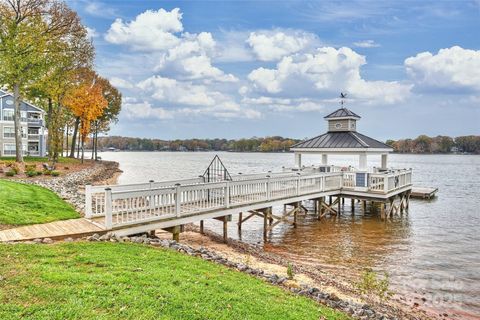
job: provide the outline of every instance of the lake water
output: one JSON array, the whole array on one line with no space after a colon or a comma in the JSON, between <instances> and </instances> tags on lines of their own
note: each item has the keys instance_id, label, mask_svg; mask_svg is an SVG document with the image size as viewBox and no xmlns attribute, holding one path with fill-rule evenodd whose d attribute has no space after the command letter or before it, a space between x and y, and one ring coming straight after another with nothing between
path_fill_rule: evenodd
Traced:
<instances>
[{"instance_id":1,"label":"lake water","mask_svg":"<svg viewBox=\"0 0 480 320\"><path fill-rule=\"evenodd\" d=\"M358 273L368 267L389 273L393 291L407 294L408 299L425 297L428 301L410 300L411 304L418 302L426 308L447 313L453 318L476 318L480 313L480 156L454 155L394 155L389 156L389 166L397 168L413 168L413 185L439 188L438 197L431 201L411 200L409 214L383 221L376 215L362 215L362 211L358 206L353 217L348 213L350 201L345 202L345 214L338 218L329 218L318 221L311 216L300 217L297 229L281 223L270 232L268 243L264 245L266 251L278 253L293 261L300 261L320 269L343 274L347 277ZM156 181L195 177L202 174L215 154L210 152L180 153L107 152L101 154L103 159L117 161L124 172L119 179L119 183L145 182L152 179ZM280 171L283 166L293 166L293 153L218 153L231 174L273 171ZM246 242L263 245L262 236L263 221L252 219L243 225L241 239ZM329 158L329 163L341 165L349 164L356 165L359 161L354 157L338 156ZM304 165L320 163L320 156L303 156ZM206 222L206 227L221 232L221 223L213 220ZM239 238L235 223L229 223L229 237ZM380 156L369 159L369 166L380 166Z\"/></svg>"}]
</instances>

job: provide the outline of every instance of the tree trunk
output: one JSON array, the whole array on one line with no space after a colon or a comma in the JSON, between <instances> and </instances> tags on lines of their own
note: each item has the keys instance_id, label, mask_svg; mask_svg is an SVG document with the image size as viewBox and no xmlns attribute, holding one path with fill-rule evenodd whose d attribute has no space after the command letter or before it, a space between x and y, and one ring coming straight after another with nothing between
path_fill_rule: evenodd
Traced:
<instances>
[{"instance_id":1,"label":"tree trunk","mask_svg":"<svg viewBox=\"0 0 480 320\"><path fill-rule=\"evenodd\" d=\"M94 144L95 152L95 161L99 160L98 159L98 127L96 127L95 132Z\"/></svg>"},{"instance_id":2,"label":"tree trunk","mask_svg":"<svg viewBox=\"0 0 480 320\"><path fill-rule=\"evenodd\" d=\"M52 125L54 121L53 120L53 105L52 100L49 96L48 101L48 106L46 123L47 129L48 127L47 143L46 150L47 148L48 156L49 160L52 160L53 150L52 146L52 142L53 136L55 133L53 131L53 127Z\"/></svg>"},{"instance_id":3,"label":"tree trunk","mask_svg":"<svg viewBox=\"0 0 480 320\"><path fill-rule=\"evenodd\" d=\"M69 133L69 127L67 123L65 131L66 135L66 142L65 140L66 145L64 149L62 144L62 157L64 157L64 151L67 150L68 152L68 147L69 141L68 143Z\"/></svg>"},{"instance_id":4,"label":"tree trunk","mask_svg":"<svg viewBox=\"0 0 480 320\"><path fill-rule=\"evenodd\" d=\"M84 149L85 137L82 136L81 139L81 162L83 165L84 161Z\"/></svg>"},{"instance_id":5,"label":"tree trunk","mask_svg":"<svg viewBox=\"0 0 480 320\"><path fill-rule=\"evenodd\" d=\"M81 139L81 134L77 135L80 137L78 137L77 146L77 158L80 159L80 155Z\"/></svg>"},{"instance_id":6,"label":"tree trunk","mask_svg":"<svg viewBox=\"0 0 480 320\"><path fill-rule=\"evenodd\" d=\"M76 142L78 131L80 120L80 118L76 116L74 128L72 139L72 141L71 148L69 157L72 158L76 157L75 156L75 150Z\"/></svg>"},{"instance_id":7,"label":"tree trunk","mask_svg":"<svg viewBox=\"0 0 480 320\"><path fill-rule=\"evenodd\" d=\"M16 162L22 163L23 161L22 134L20 104L21 106L20 95L20 87L18 83L14 85L14 127L15 135L16 157Z\"/></svg>"},{"instance_id":8,"label":"tree trunk","mask_svg":"<svg viewBox=\"0 0 480 320\"><path fill-rule=\"evenodd\" d=\"M91 160L94 160L94 132L92 132L91 143Z\"/></svg>"}]
</instances>

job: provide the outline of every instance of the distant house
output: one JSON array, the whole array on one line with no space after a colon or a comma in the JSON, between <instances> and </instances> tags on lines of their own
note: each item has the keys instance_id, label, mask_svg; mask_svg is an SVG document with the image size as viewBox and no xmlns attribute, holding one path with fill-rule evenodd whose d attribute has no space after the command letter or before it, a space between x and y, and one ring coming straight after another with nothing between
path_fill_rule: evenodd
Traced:
<instances>
[{"instance_id":1,"label":"distant house","mask_svg":"<svg viewBox=\"0 0 480 320\"><path fill-rule=\"evenodd\" d=\"M45 111L25 101L22 101L20 106L21 112L22 142L23 154L30 156L45 156L47 152L46 147L46 143L47 131L44 120L45 116ZM15 156L16 152L14 124L14 102L12 94L0 89L0 156Z\"/></svg>"}]
</instances>

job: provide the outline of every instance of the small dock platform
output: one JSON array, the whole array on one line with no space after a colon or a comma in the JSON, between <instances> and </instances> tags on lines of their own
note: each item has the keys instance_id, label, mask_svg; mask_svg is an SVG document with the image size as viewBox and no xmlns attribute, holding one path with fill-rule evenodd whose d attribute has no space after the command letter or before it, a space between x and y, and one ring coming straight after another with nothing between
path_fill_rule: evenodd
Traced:
<instances>
[{"instance_id":1,"label":"small dock platform","mask_svg":"<svg viewBox=\"0 0 480 320\"><path fill-rule=\"evenodd\" d=\"M412 189L410 196L413 198L422 199L430 199L434 197L438 191L438 188L428 187L417 187L413 186Z\"/></svg>"}]
</instances>

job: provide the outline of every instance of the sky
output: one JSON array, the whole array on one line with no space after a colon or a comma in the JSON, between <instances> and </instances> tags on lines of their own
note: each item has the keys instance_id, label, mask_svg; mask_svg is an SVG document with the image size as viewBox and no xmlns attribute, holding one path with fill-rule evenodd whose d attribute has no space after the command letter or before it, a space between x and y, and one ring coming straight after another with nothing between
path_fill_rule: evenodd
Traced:
<instances>
[{"instance_id":1,"label":"sky","mask_svg":"<svg viewBox=\"0 0 480 320\"><path fill-rule=\"evenodd\" d=\"M358 131L381 140L417 137L421 134L458 136L480 133L480 0L430 1L120 1L68 0L69 5L78 12L87 28L96 48L96 69L123 93L123 104L118 123L111 128L110 135L167 139L206 138L240 138L272 136L277 135L302 139L326 132L325 115L339 108L339 92L347 92L346 107L363 117L357 125Z\"/></svg>"}]
</instances>

